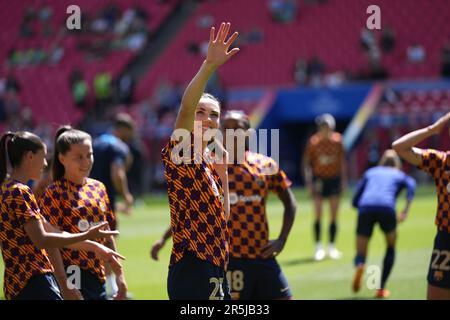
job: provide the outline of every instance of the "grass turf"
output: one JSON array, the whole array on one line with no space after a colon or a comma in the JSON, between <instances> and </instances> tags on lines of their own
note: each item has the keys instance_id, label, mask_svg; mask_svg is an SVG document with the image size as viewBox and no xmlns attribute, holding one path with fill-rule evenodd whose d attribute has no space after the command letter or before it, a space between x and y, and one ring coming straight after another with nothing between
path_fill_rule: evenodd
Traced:
<instances>
[{"instance_id":1,"label":"grass turf","mask_svg":"<svg viewBox=\"0 0 450 320\"><path fill-rule=\"evenodd\" d=\"M295 223L283 252L277 257L290 285L295 299L362 299L373 298L375 291L364 286L359 294L353 295L350 288L354 270L353 265L356 219L356 212L350 205L350 194L346 194L342 202L339 219L337 246L343 253L343 258L337 261L327 260L320 262L312 262L314 246L312 231L313 208L308 196L303 190L294 190L299 205ZM119 216L121 234L118 242L119 250L127 259L124 264L128 286L135 299L167 299L166 286L167 268L171 247L170 239L160 254L160 260L156 262L150 259L149 252L151 244L161 236L169 222L169 215L166 194L148 196L140 200L135 208L132 216ZM434 220L436 208L436 198L433 187L429 186L419 188L408 219L398 227L399 235L397 244L396 261L387 286L392 294L390 299L426 299L426 275L432 249L435 232ZM281 226L283 210L281 203L275 196L271 196L267 205L271 238L277 236ZM370 243L367 265L382 265L385 247L383 235L377 227ZM325 242L327 236L329 213L325 211L322 233ZM397 208L401 209L404 203L402 194ZM3 283L3 271L0 275L0 282ZM3 261L0 261L0 270L3 270ZM0 292L0 299L4 297Z\"/></svg>"}]
</instances>

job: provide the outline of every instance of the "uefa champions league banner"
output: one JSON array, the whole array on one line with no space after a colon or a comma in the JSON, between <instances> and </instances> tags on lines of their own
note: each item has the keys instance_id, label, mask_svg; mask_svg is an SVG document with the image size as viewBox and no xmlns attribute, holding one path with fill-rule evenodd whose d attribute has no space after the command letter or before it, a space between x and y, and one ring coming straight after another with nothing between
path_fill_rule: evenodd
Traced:
<instances>
[{"instance_id":1,"label":"uefa champions league banner","mask_svg":"<svg viewBox=\"0 0 450 320\"><path fill-rule=\"evenodd\" d=\"M334 88L307 88L285 89L279 91L273 105L262 122L260 127L265 128L280 128L284 122L313 122L316 117L324 113L330 113L338 120L351 120L368 95L372 87L371 83L369 84L363 84L347 85Z\"/></svg>"},{"instance_id":2,"label":"uefa champions league banner","mask_svg":"<svg viewBox=\"0 0 450 320\"><path fill-rule=\"evenodd\" d=\"M272 107L268 109L259 127L268 129L281 128L287 123L312 123L317 116L324 113L330 113L339 121L350 121L349 125L344 132L344 145L346 150L350 150L370 119L380 121L379 117L373 117L381 101L387 90L397 92L408 91L423 92L437 90L444 90L450 92L450 80L441 81L398 81L378 82L359 84L349 84L333 88L304 88L284 89L277 92ZM400 120L392 117L391 121L410 121L411 114L402 114ZM443 116L438 112L435 117Z\"/></svg>"}]
</instances>

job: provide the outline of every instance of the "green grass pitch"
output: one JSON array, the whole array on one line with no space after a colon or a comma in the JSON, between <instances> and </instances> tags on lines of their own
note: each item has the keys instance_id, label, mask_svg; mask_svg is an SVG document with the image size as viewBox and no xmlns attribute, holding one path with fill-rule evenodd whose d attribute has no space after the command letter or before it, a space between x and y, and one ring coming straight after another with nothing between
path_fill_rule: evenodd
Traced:
<instances>
[{"instance_id":1,"label":"green grass pitch","mask_svg":"<svg viewBox=\"0 0 450 320\"><path fill-rule=\"evenodd\" d=\"M337 246L343 253L343 258L337 261L327 260L320 262L312 262L314 246L312 235L312 224L313 212L312 203L304 190L295 190L298 206L296 220L285 248L277 258L289 282L295 299L363 299L372 298L376 292L365 287L356 295L352 294L350 287L354 269L353 265L356 219L356 211L351 207L349 192L343 199L340 212ZM167 268L171 247L170 240L162 251L158 262L150 260L149 249L152 243L159 238L169 223L169 214L166 194L142 198L135 208L132 216L119 216L121 234L118 242L119 250L127 259L124 264L129 289L136 299L167 299L166 286ZM436 229L434 225L436 206L436 197L432 185L419 188L408 219L398 227L399 235L396 260L387 288L392 292L391 299L426 299L426 275ZM281 227L283 209L281 203L275 196L271 196L267 205L271 237L276 237ZM367 264L381 266L385 247L382 232L377 228L370 244ZM329 212L325 211L322 233L326 241ZM401 209L404 203L403 193L397 207ZM0 270L4 270L3 261L0 261ZM3 283L3 272L0 273L0 282ZM0 293L2 299L4 293Z\"/></svg>"}]
</instances>

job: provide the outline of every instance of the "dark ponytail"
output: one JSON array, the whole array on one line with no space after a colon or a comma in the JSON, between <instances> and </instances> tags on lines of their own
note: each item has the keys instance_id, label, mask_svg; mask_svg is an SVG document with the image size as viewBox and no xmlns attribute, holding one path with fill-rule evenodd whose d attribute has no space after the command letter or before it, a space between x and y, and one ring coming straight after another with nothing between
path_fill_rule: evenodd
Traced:
<instances>
[{"instance_id":1,"label":"dark ponytail","mask_svg":"<svg viewBox=\"0 0 450 320\"><path fill-rule=\"evenodd\" d=\"M65 169L63 165L59 159L59 154L65 154L70 150L72 145L75 144L81 143L86 140L92 140L91 136L86 132L74 129L70 125L66 125L59 128L56 133L55 136L54 151L52 163L52 177L54 181L63 178L65 173Z\"/></svg>"},{"instance_id":2,"label":"dark ponytail","mask_svg":"<svg viewBox=\"0 0 450 320\"><path fill-rule=\"evenodd\" d=\"M0 140L0 183L3 183L7 174L7 170L8 160L11 164L12 168L16 168L21 164L23 157L26 153L30 151L36 153L40 150L44 149L45 146L41 139L36 135L32 133L25 131L15 132L17 133L8 132L3 135Z\"/></svg>"}]
</instances>

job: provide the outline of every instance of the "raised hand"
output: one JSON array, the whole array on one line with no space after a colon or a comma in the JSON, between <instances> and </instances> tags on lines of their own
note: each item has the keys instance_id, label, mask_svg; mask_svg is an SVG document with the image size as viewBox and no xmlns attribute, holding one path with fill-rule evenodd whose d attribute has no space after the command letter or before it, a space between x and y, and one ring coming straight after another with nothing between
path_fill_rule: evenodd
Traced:
<instances>
[{"instance_id":1,"label":"raised hand","mask_svg":"<svg viewBox=\"0 0 450 320\"><path fill-rule=\"evenodd\" d=\"M230 45L234 42L238 35L238 32L234 32L227 40L227 38L230 28L230 23L226 23L222 22L216 36L215 33L215 27L212 27L210 31L210 37L207 55L206 59L206 63L211 64L215 68L216 68L224 63L239 51L239 48L234 48L229 52Z\"/></svg>"},{"instance_id":2,"label":"raised hand","mask_svg":"<svg viewBox=\"0 0 450 320\"><path fill-rule=\"evenodd\" d=\"M438 134L443 130L445 126L449 124L450 120L450 112L448 112L448 113L439 119L433 124L428 127L431 133L434 134Z\"/></svg>"}]
</instances>

